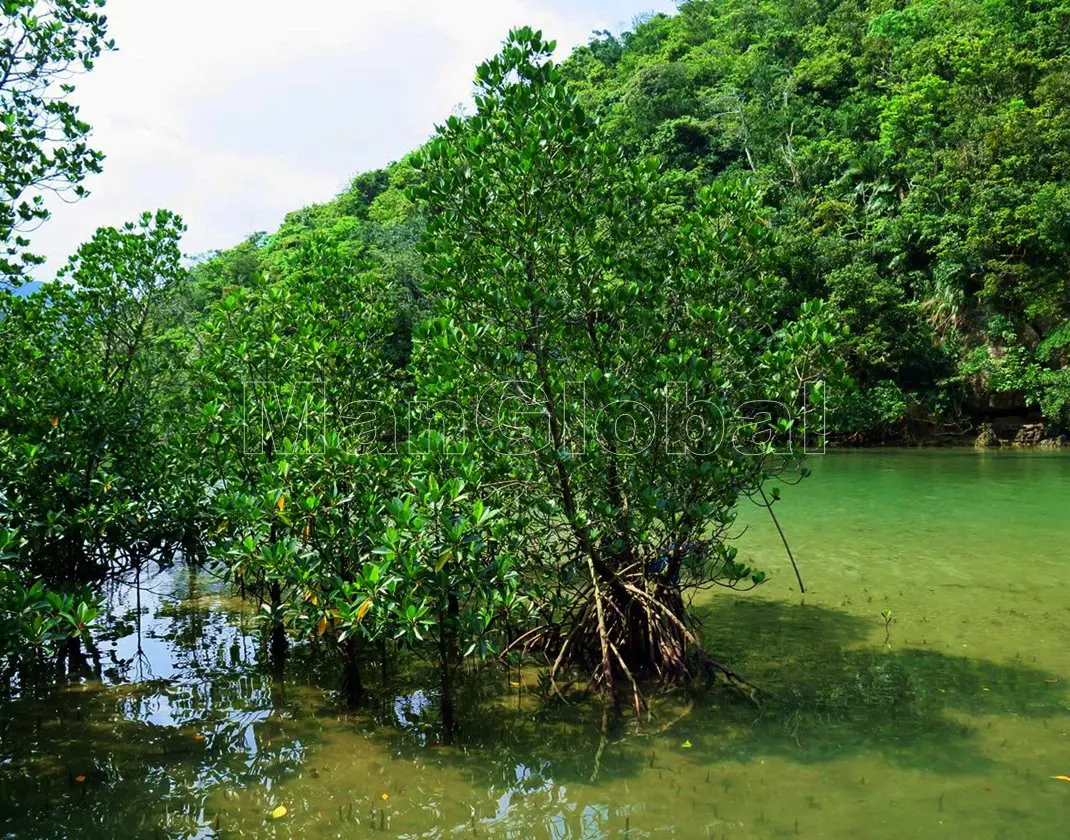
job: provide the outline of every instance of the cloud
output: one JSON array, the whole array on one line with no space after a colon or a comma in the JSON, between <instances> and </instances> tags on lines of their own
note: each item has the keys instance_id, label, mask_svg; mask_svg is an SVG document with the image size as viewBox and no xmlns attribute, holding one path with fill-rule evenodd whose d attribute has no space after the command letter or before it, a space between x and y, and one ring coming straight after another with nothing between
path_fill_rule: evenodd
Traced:
<instances>
[{"instance_id":1,"label":"cloud","mask_svg":"<svg viewBox=\"0 0 1070 840\"><path fill-rule=\"evenodd\" d=\"M179 3L109 0L107 11L119 52L102 57L93 73L78 80L76 99L94 129L93 143L107 154L103 173L86 182L92 196L71 206L52 200L53 217L34 237L34 248L50 258L40 276L49 276L99 225L118 224L147 210L165 206L182 214L190 228L184 246L191 253L232 245L252 232L276 228L287 211L334 196L354 174L395 160L424 141L455 104L468 99L474 65L495 52L510 27L529 23L560 42L559 55L586 40L593 29L619 29L641 10L672 11L672 0L650 0L636 9L629 0L597 0L581 5L570 0L310 0L304 4L274 0L189 0Z\"/></svg>"}]
</instances>

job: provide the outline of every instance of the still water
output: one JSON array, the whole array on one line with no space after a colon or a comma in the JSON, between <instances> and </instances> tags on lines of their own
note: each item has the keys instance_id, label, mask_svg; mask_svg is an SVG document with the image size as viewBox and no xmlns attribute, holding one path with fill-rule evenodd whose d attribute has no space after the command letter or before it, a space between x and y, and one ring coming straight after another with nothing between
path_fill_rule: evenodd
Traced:
<instances>
[{"instance_id":1,"label":"still water","mask_svg":"<svg viewBox=\"0 0 1070 840\"><path fill-rule=\"evenodd\" d=\"M1051 778L1070 771L1070 457L1056 454L943 451L842 452L812 459L813 478L785 491L778 509L809 590L800 594L776 531L763 510L744 509L740 552L773 578L755 592L700 595L707 648L769 694L760 708L722 690L666 696L639 729L625 718L600 752L599 715L584 706L549 707L534 698L535 673L483 673L469 680L460 699L462 733L455 748L435 746L434 696L421 688L418 666L391 677L367 710L346 714L332 691L338 679L297 650L282 681L271 678L246 610L210 579L178 568L112 593L114 609L100 644L104 682L83 684L0 707L0 836L12 838L631 838L1064 838L1070 835L1070 783Z\"/></svg>"}]
</instances>

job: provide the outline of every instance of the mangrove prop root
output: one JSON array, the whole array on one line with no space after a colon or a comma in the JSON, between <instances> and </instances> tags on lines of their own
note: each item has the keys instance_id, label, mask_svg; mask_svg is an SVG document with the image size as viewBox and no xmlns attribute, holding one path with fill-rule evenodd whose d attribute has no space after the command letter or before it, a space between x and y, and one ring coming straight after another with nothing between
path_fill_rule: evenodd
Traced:
<instances>
[{"instance_id":1,"label":"mangrove prop root","mask_svg":"<svg viewBox=\"0 0 1070 840\"><path fill-rule=\"evenodd\" d=\"M707 655L701 648L693 619L689 618L681 586L646 578L638 566L632 565L608 577L592 562L587 563L589 578L577 591L574 605L553 622L516 638L504 652L540 650L550 664L549 676L550 693L565 700L561 687L565 673L576 672L586 675L588 690L616 703L618 689L628 684L633 711L639 720L649 708L641 687L645 683L655 683L664 687L705 678L707 690L717 683L725 685L759 706L766 693L733 670Z\"/></svg>"}]
</instances>

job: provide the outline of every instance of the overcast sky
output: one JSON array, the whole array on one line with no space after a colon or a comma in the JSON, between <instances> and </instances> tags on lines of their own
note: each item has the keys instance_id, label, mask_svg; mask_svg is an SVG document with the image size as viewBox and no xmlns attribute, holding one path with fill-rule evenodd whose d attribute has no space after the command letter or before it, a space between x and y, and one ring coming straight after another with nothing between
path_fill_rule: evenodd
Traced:
<instances>
[{"instance_id":1,"label":"overcast sky","mask_svg":"<svg viewBox=\"0 0 1070 840\"><path fill-rule=\"evenodd\" d=\"M233 245L255 230L274 230L288 211L335 196L356 173L384 165L420 145L453 107L469 98L475 65L495 52L511 26L530 24L559 42L559 59L594 30L627 28L638 13L675 10L675 0L305 0L107 0L107 14L119 51L103 56L92 73L77 80L82 115L94 128L93 143L107 155L103 174L89 179L90 197L72 206L52 200L53 218L33 236L33 248L50 259L38 277L48 278L99 225L115 225L162 206L180 212L190 229L183 247L190 254Z\"/></svg>"}]
</instances>

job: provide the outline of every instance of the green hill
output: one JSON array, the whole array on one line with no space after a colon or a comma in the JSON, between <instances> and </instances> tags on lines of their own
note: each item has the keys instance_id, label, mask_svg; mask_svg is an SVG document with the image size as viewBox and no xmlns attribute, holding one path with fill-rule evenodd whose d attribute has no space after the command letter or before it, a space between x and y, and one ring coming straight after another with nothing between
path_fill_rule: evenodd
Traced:
<instances>
[{"instance_id":1,"label":"green hill","mask_svg":"<svg viewBox=\"0 0 1070 840\"><path fill-rule=\"evenodd\" d=\"M692 0L674 16L653 16L620 36L600 32L565 64L574 89L632 155L657 155L673 190L667 214L688 206L699 187L719 179L749 179L758 187L776 243L771 258L797 298L823 297L851 332L839 349L858 388L832 411L833 429L851 440L919 439L954 433L1009 415L1044 417L1053 429L1070 428L1070 2L1066 0L899 0ZM285 269L287 254L311 232L331 228L365 257L368 270L385 274L398 289L401 334L409 307L420 304L420 261L414 249L421 227L419 209L404 196L414 174L404 160L381 171L364 173L333 201L291 213L279 231L218 255L196 271L202 294L222 283L243 282L255 271Z\"/></svg>"}]
</instances>

